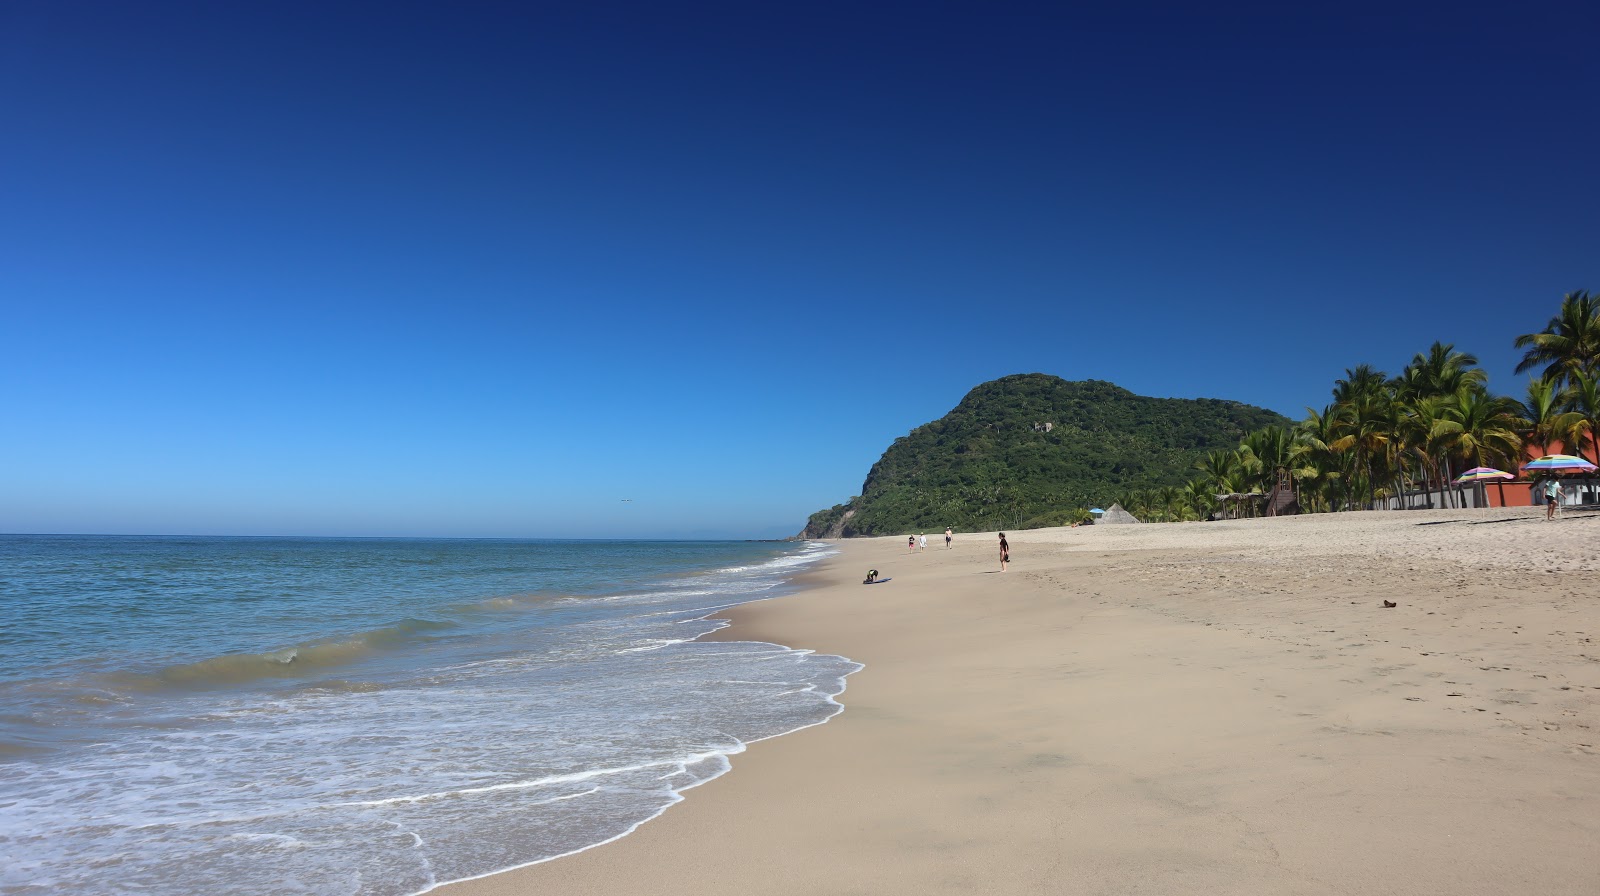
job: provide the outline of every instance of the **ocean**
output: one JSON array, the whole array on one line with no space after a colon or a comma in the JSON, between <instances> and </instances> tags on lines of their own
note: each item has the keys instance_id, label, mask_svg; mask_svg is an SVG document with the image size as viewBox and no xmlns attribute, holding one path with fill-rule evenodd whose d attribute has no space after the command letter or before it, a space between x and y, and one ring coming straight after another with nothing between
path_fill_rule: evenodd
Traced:
<instances>
[{"instance_id":1,"label":"ocean","mask_svg":"<svg viewBox=\"0 0 1600 896\"><path fill-rule=\"evenodd\" d=\"M794 574L829 553L822 544L295 538L0 536L0 857L0 893L287 894L399 896L579 851L621 837L727 767L747 743L823 722L842 709L836 699L857 663L766 643L696 641L721 625L704 617L726 606L784 595Z\"/></svg>"}]
</instances>

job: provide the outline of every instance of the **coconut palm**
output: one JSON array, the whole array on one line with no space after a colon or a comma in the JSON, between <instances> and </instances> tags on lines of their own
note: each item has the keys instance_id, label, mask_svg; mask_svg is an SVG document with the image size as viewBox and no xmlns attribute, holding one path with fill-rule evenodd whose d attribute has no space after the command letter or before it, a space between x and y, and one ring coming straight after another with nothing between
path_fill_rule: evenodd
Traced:
<instances>
[{"instance_id":1,"label":"coconut palm","mask_svg":"<svg viewBox=\"0 0 1600 896\"><path fill-rule=\"evenodd\" d=\"M1350 404L1362 397L1372 397L1385 393L1388 385L1386 374L1366 364L1362 364L1352 368L1347 368L1345 378L1336 380L1333 392L1334 406L1340 406Z\"/></svg>"},{"instance_id":2,"label":"coconut palm","mask_svg":"<svg viewBox=\"0 0 1600 896\"><path fill-rule=\"evenodd\" d=\"M1269 427L1246 434L1238 451L1241 464L1254 480L1254 484L1264 489L1275 483L1277 474L1287 469L1290 463L1293 439L1289 430L1278 427Z\"/></svg>"},{"instance_id":3,"label":"coconut palm","mask_svg":"<svg viewBox=\"0 0 1600 896\"><path fill-rule=\"evenodd\" d=\"M1338 437L1328 446L1337 452L1348 452L1352 457L1352 469L1362 480L1370 508L1376 499L1377 481L1374 476L1379 470L1376 460L1385 456L1394 434L1393 403L1386 390L1362 388L1360 384L1340 382L1351 387L1348 399L1339 406L1335 416Z\"/></svg>"},{"instance_id":4,"label":"coconut palm","mask_svg":"<svg viewBox=\"0 0 1600 896\"><path fill-rule=\"evenodd\" d=\"M1390 455L1389 442L1394 430L1393 390L1385 373L1365 364L1346 370L1345 378L1336 380L1333 392L1333 417L1336 422L1337 436L1329 445L1334 452L1349 455L1350 461L1345 470L1347 492L1365 489L1369 508L1376 496L1376 475Z\"/></svg>"},{"instance_id":5,"label":"coconut palm","mask_svg":"<svg viewBox=\"0 0 1600 896\"><path fill-rule=\"evenodd\" d=\"M1558 441L1565 445L1576 443L1573 437L1582 424L1582 416L1564 408L1568 394L1556 386L1553 382L1536 377L1528 382L1526 400L1521 403L1520 410L1524 420L1524 436L1526 441L1540 446L1542 453L1548 453L1551 444Z\"/></svg>"},{"instance_id":6,"label":"coconut palm","mask_svg":"<svg viewBox=\"0 0 1600 896\"><path fill-rule=\"evenodd\" d=\"M1291 472L1299 484L1303 496L1309 486L1314 499L1311 504L1322 509L1333 509L1336 491L1346 487L1347 481L1343 456L1331 447L1338 437L1335 406L1329 405L1320 412L1308 407L1306 419L1298 425L1292 451L1293 461Z\"/></svg>"},{"instance_id":7,"label":"coconut palm","mask_svg":"<svg viewBox=\"0 0 1600 896\"><path fill-rule=\"evenodd\" d=\"M1251 490L1270 495L1279 483L1281 475L1291 470L1294 460L1294 435L1290 430L1280 427L1269 427L1246 434L1237 452L1243 469L1249 477Z\"/></svg>"},{"instance_id":8,"label":"coconut palm","mask_svg":"<svg viewBox=\"0 0 1600 896\"><path fill-rule=\"evenodd\" d=\"M1211 484L1202 479L1195 479L1183 488L1183 498L1186 503L1193 511L1197 519L1206 519L1216 506L1215 493Z\"/></svg>"},{"instance_id":9,"label":"coconut palm","mask_svg":"<svg viewBox=\"0 0 1600 896\"><path fill-rule=\"evenodd\" d=\"M1527 351L1516 369L1519 374L1542 366L1541 378L1561 386L1571 386L1577 374L1600 375L1600 296L1592 296L1586 290L1565 294L1559 313L1553 316L1542 332L1517 336L1514 345Z\"/></svg>"},{"instance_id":10,"label":"coconut palm","mask_svg":"<svg viewBox=\"0 0 1600 896\"><path fill-rule=\"evenodd\" d=\"M1197 462L1196 467L1204 473L1204 479L1217 487L1217 491L1229 491L1221 487L1225 481L1237 479L1242 466L1238 452L1221 449L1217 449L1209 452Z\"/></svg>"},{"instance_id":11,"label":"coconut palm","mask_svg":"<svg viewBox=\"0 0 1600 896\"><path fill-rule=\"evenodd\" d=\"M1588 439L1596 463L1600 465L1600 375L1577 373L1572 378L1572 384L1563 394L1565 417L1571 421L1563 431L1564 440L1573 454L1580 455L1584 440ZM1564 436L1571 436L1570 441Z\"/></svg>"},{"instance_id":12,"label":"coconut palm","mask_svg":"<svg viewBox=\"0 0 1600 896\"><path fill-rule=\"evenodd\" d=\"M1445 409L1444 419L1439 422L1437 429L1439 441L1453 453L1477 466L1513 463L1522 452L1523 442L1520 433L1523 427L1518 403L1511 399L1492 395L1482 389L1464 389Z\"/></svg>"},{"instance_id":13,"label":"coconut palm","mask_svg":"<svg viewBox=\"0 0 1600 896\"><path fill-rule=\"evenodd\" d=\"M1174 486L1163 486L1156 490L1157 503L1163 514L1164 521L1172 521L1180 518L1180 511L1184 503L1181 490Z\"/></svg>"},{"instance_id":14,"label":"coconut palm","mask_svg":"<svg viewBox=\"0 0 1600 896\"><path fill-rule=\"evenodd\" d=\"M1455 421L1459 424L1459 393L1420 399L1407 407L1403 431L1408 450L1422 468L1431 493L1436 487L1448 505L1452 493L1450 486L1453 474L1451 463L1452 437L1446 423Z\"/></svg>"},{"instance_id":15,"label":"coconut palm","mask_svg":"<svg viewBox=\"0 0 1600 896\"><path fill-rule=\"evenodd\" d=\"M1487 382L1487 374L1477 366L1479 358L1469 353L1455 351L1454 345L1434 342L1426 355L1418 353L1393 384L1398 397L1408 400L1457 394L1464 388L1482 386Z\"/></svg>"}]
</instances>

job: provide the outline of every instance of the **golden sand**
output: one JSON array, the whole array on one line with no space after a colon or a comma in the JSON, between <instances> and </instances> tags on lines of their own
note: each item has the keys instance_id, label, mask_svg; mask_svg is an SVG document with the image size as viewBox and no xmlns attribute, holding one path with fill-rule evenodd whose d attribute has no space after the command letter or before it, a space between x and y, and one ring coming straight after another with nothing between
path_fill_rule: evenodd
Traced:
<instances>
[{"instance_id":1,"label":"golden sand","mask_svg":"<svg viewBox=\"0 0 1600 896\"><path fill-rule=\"evenodd\" d=\"M765 640L841 654L866 664L841 699L847 710L827 724L754 745L723 775L623 840L570 857L446 888L451 896L587 894L1201 894L1600 894L1600 515L1574 512L1547 524L1540 507L1492 510L1338 514L1222 523L1087 527L1010 533L1012 568L1000 574L994 533L959 534L950 552L934 537L925 553L907 554L903 537L847 541L797 595L736 608L722 637ZM869 566L894 579L870 588L859 583Z\"/></svg>"}]
</instances>

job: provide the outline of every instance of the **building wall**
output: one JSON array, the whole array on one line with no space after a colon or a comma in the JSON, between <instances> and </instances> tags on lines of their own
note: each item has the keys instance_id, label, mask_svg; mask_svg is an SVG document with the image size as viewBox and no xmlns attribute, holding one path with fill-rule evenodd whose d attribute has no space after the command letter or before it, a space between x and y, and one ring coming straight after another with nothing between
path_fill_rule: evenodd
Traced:
<instances>
[{"instance_id":1,"label":"building wall","mask_svg":"<svg viewBox=\"0 0 1600 896\"><path fill-rule=\"evenodd\" d=\"M1504 500L1502 504L1501 495L1502 486L1494 485L1486 486L1489 507L1508 507L1531 506L1543 503L1542 494L1535 494L1534 484L1530 482L1514 481L1503 484ZM1567 506L1600 506L1600 478L1585 479L1565 479L1562 483L1562 505Z\"/></svg>"}]
</instances>

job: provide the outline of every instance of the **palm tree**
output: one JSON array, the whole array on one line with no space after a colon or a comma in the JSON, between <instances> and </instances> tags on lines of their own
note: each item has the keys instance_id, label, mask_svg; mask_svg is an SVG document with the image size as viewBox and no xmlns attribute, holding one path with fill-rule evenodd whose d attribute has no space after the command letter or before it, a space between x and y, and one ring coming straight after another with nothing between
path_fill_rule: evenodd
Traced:
<instances>
[{"instance_id":1,"label":"palm tree","mask_svg":"<svg viewBox=\"0 0 1600 896\"><path fill-rule=\"evenodd\" d=\"M1511 399L1492 395L1483 389L1465 389L1446 407L1444 419L1439 422L1437 430L1441 443L1453 453L1468 460L1476 466L1503 464L1516 458L1522 453L1523 442L1520 432L1523 428L1518 403Z\"/></svg>"},{"instance_id":2,"label":"palm tree","mask_svg":"<svg viewBox=\"0 0 1600 896\"><path fill-rule=\"evenodd\" d=\"M1163 486L1156 490L1159 505L1163 512L1165 521L1173 521L1179 518L1179 510L1183 503L1181 490L1174 486Z\"/></svg>"},{"instance_id":3,"label":"palm tree","mask_svg":"<svg viewBox=\"0 0 1600 896\"><path fill-rule=\"evenodd\" d=\"M1314 503L1326 510L1334 507L1335 488L1347 484L1342 455L1331 447L1338 437L1337 413L1331 404L1320 412L1307 407L1307 417L1298 427L1293 449L1294 465L1291 473L1301 485L1302 495L1308 483L1317 499Z\"/></svg>"},{"instance_id":4,"label":"palm tree","mask_svg":"<svg viewBox=\"0 0 1600 896\"><path fill-rule=\"evenodd\" d=\"M1215 506L1214 490L1212 485L1204 479L1194 479L1183 490L1183 498L1189 507L1193 509L1197 519L1205 519Z\"/></svg>"},{"instance_id":5,"label":"palm tree","mask_svg":"<svg viewBox=\"0 0 1600 896\"><path fill-rule=\"evenodd\" d=\"M1387 377L1383 372L1364 364L1346 370L1346 377L1335 381L1333 395L1335 407L1352 403L1361 397L1379 395L1386 391Z\"/></svg>"},{"instance_id":6,"label":"palm tree","mask_svg":"<svg viewBox=\"0 0 1600 896\"><path fill-rule=\"evenodd\" d=\"M1441 396L1414 397L1399 409L1395 447L1401 455L1415 460L1423 481L1428 484L1428 506L1432 506L1432 490L1437 485L1445 494L1443 463L1438 447L1436 428L1443 415L1443 409L1448 400Z\"/></svg>"},{"instance_id":7,"label":"palm tree","mask_svg":"<svg viewBox=\"0 0 1600 896\"><path fill-rule=\"evenodd\" d=\"M1245 435L1238 450L1241 465L1249 477L1251 490L1270 495L1277 486L1281 475L1291 469L1294 459L1294 435L1290 430L1280 427L1268 427Z\"/></svg>"},{"instance_id":8,"label":"palm tree","mask_svg":"<svg viewBox=\"0 0 1600 896\"><path fill-rule=\"evenodd\" d=\"M1564 295L1560 311L1541 332L1521 335L1516 338L1515 347L1527 349L1515 372L1520 373L1543 366L1542 378L1558 385L1572 385L1574 376L1581 373L1593 376L1600 372L1600 296L1592 296L1585 290Z\"/></svg>"},{"instance_id":9,"label":"palm tree","mask_svg":"<svg viewBox=\"0 0 1600 896\"><path fill-rule=\"evenodd\" d=\"M1336 416L1338 437L1328 446L1337 452L1348 452L1353 456L1353 471L1364 476L1369 508L1375 502L1377 489L1374 474L1377 470L1374 459L1383 456L1393 438L1393 403L1384 389L1355 388L1350 391L1351 398L1338 409ZM1351 385L1341 380L1340 384Z\"/></svg>"},{"instance_id":10,"label":"palm tree","mask_svg":"<svg viewBox=\"0 0 1600 896\"><path fill-rule=\"evenodd\" d=\"M1394 431L1394 393L1386 374L1365 363L1346 370L1345 378L1336 380L1333 392L1333 417L1336 422L1337 437L1328 444L1334 452L1350 455L1351 461L1346 470L1347 506L1350 492L1357 487L1365 487L1369 509L1376 498L1376 475L1381 465L1374 460L1387 461L1390 453L1389 443Z\"/></svg>"},{"instance_id":11,"label":"palm tree","mask_svg":"<svg viewBox=\"0 0 1600 896\"><path fill-rule=\"evenodd\" d=\"M1237 477L1241 464L1238 452L1219 449L1211 451L1197 462L1196 467L1205 474L1205 479L1218 488L1227 480Z\"/></svg>"},{"instance_id":12,"label":"palm tree","mask_svg":"<svg viewBox=\"0 0 1600 896\"><path fill-rule=\"evenodd\" d=\"M1563 416L1571 420L1562 434L1572 436L1569 449L1573 454L1581 456L1584 438L1588 437L1596 463L1600 465L1600 376L1584 373L1577 373L1572 378L1572 384L1563 394L1565 408L1568 413Z\"/></svg>"},{"instance_id":13,"label":"palm tree","mask_svg":"<svg viewBox=\"0 0 1600 896\"><path fill-rule=\"evenodd\" d=\"M1393 384L1398 396L1407 399L1425 398L1456 394L1466 387L1483 386L1487 381L1487 374L1477 366L1478 358L1472 354L1454 351L1454 344L1445 344L1435 341L1426 355L1418 353Z\"/></svg>"},{"instance_id":14,"label":"palm tree","mask_svg":"<svg viewBox=\"0 0 1600 896\"><path fill-rule=\"evenodd\" d=\"M1197 462L1196 467L1204 474L1198 481L1202 483L1215 494L1225 494L1242 492L1247 488L1244 484L1248 476L1240 450L1215 449L1209 452Z\"/></svg>"},{"instance_id":15,"label":"palm tree","mask_svg":"<svg viewBox=\"0 0 1600 896\"><path fill-rule=\"evenodd\" d=\"M1548 453L1551 443L1558 441L1566 445L1575 444L1574 435L1582 426L1582 416L1564 408L1568 395L1551 381L1535 378L1527 384L1527 399L1521 403L1521 412L1524 419L1524 440L1539 445L1542 453Z\"/></svg>"}]
</instances>

